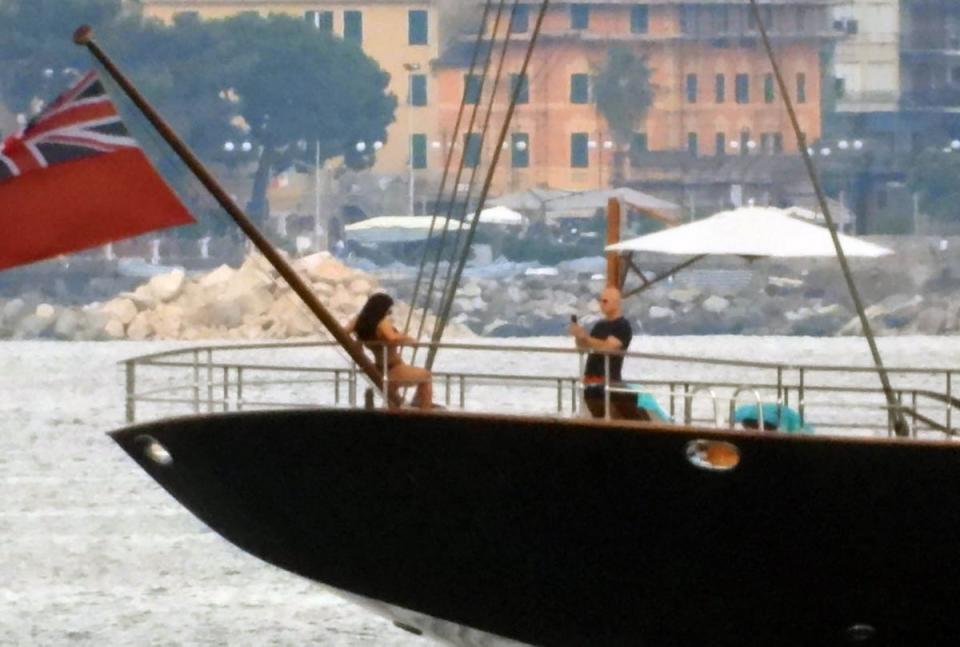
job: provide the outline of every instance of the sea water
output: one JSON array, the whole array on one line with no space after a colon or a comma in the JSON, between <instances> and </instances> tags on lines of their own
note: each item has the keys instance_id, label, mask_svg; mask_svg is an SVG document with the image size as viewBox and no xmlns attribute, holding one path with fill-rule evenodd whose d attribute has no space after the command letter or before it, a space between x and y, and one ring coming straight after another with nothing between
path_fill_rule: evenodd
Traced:
<instances>
[{"instance_id":1,"label":"sea water","mask_svg":"<svg viewBox=\"0 0 960 647\"><path fill-rule=\"evenodd\" d=\"M258 561L217 536L177 504L103 433L123 424L123 383L119 360L184 344L160 343L1 342L0 347L0 645L423 645L425 640L410 635L354 604L341 600L318 585ZM870 354L860 338L828 339L760 337L637 338L632 351L790 362L870 364ZM943 337L881 338L880 347L887 365L960 368L960 339ZM523 340L508 343L565 345L568 339ZM510 354L495 354L488 361L504 362ZM473 365L470 370L482 371L489 367Z\"/></svg>"}]
</instances>

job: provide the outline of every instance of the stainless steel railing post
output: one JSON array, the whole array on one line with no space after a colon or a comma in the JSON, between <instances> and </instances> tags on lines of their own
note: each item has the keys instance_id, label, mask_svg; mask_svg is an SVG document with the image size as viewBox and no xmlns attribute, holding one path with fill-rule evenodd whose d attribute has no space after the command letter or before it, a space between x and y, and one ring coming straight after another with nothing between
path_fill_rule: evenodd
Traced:
<instances>
[{"instance_id":1,"label":"stainless steel railing post","mask_svg":"<svg viewBox=\"0 0 960 647\"><path fill-rule=\"evenodd\" d=\"M131 425L135 420L135 401L136 395L135 360L128 360L124 362L125 366L125 382L126 386L125 409L126 422Z\"/></svg>"},{"instance_id":2,"label":"stainless steel railing post","mask_svg":"<svg viewBox=\"0 0 960 647\"><path fill-rule=\"evenodd\" d=\"M610 355L605 353L604 356L604 402L605 410L604 419L609 421L611 418L610 404L611 406L610 387L610 369L609 365Z\"/></svg>"}]
</instances>

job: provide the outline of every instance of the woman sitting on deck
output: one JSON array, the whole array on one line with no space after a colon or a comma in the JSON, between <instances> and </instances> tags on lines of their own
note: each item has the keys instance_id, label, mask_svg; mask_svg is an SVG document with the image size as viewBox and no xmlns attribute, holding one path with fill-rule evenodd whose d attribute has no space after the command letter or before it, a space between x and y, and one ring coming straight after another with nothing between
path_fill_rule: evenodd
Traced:
<instances>
[{"instance_id":1,"label":"woman sitting on deck","mask_svg":"<svg viewBox=\"0 0 960 647\"><path fill-rule=\"evenodd\" d=\"M426 369L409 365L404 362L400 353L400 346L407 344L415 344L416 340L399 332L392 324L390 317L393 300L389 295L381 293L371 295L354 321L348 326L347 331L354 333L361 342L373 353L375 363L388 382L391 394L399 401L399 387L404 386L416 386L416 393L412 402L413 406L425 409L433 408L432 397L432 373Z\"/></svg>"}]
</instances>

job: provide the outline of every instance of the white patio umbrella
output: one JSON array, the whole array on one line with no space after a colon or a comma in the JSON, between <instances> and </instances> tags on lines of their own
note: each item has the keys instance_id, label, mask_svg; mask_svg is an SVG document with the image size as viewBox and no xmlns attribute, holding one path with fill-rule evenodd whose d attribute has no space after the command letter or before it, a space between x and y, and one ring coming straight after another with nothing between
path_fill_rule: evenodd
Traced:
<instances>
[{"instance_id":1,"label":"white patio umbrella","mask_svg":"<svg viewBox=\"0 0 960 647\"><path fill-rule=\"evenodd\" d=\"M732 255L748 257L798 258L805 257L834 257L836 252L828 230L824 227L791 216L780 209L772 207L745 207L736 210L721 212L702 220L649 234L608 246L607 252L653 252L667 254L695 256L708 255ZM894 253L890 249L839 233L842 248L846 256L874 258Z\"/></svg>"}]
</instances>

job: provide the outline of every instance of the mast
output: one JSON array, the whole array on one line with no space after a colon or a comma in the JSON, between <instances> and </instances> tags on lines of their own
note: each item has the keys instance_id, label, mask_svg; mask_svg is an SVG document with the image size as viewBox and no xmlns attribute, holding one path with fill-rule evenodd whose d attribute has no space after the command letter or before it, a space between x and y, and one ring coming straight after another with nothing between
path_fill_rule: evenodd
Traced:
<instances>
[{"instance_id":1,"label":"mast","mask_svg":"<svg viewBox=\"0 0 960 647\"><path fill-rule=\"evenodd\" d=\"M312 290L281 254L273 246L207 170L189 148L146 100L94 40L92 28L86 24L76 30L73 37L75 43L88 49L178 156L294 291L378 389L383 389L383 376L377 367L371 362L357 342L351 338L319 300ZM399 405L395 398L388 396L392 405Z\"/></svg>"},{"instance_id":2,"label":"mast","mask_svg":"<svg viewBox=\"0 0 960 647\"><path fill-rule=\"evenodd\" d=\"M756 0L749 0L751 12L758 27L765 49L782 96L797 140L797 144L825 220L852 300L854 304L877 370L887 402L889 414L892 418L895 432L898 436L907 436L909 431L880 355L875 338L837 233L835 222L832 216L807 147L805 135L801 128L791 99L769 39L767 31Z\"/></svg>"}]
</instances>

